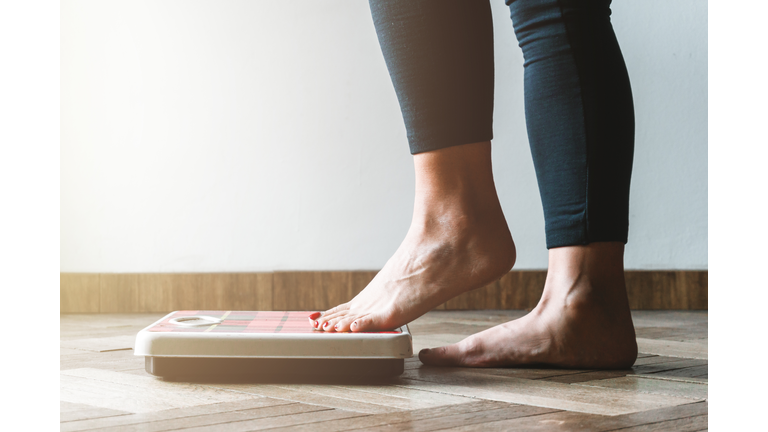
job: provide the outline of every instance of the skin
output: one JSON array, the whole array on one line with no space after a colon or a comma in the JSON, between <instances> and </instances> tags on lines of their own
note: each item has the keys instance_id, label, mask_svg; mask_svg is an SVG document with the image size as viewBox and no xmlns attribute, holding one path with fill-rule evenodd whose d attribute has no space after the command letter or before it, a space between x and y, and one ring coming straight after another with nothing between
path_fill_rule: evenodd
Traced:
<instances>
[{"instance_id":1,"label":"skin","mask_svg":"<svg viewBox=\"0 0 768 432\"><path fill-rule=\"evenodd\" d=\"M446 148L414 155L416 189L413 220L404 241L383 268L366 288L350 301L322 313L316 312L309 316L310 325L321 331L355 332L385 330L404 325L459 294L484 286L505 274L514 266L516 249L501 208L493 181L490 141ZM420 351L419 356L424 364L483 367L546 364L562 367L593 368L622 368L631 366L638 354L624 281L622 243L602 242L587 245L554 248L549 251L549 269L542 297L536 308L528 315L471 336L456 344Z\"/></svg>"}]
</instances>

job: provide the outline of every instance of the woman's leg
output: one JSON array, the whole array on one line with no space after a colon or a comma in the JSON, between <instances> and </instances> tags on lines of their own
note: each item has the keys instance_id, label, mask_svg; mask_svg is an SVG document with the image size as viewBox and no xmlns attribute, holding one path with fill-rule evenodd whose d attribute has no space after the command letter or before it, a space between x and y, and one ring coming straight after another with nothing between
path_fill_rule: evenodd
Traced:
<instances>
[{"instance_id":1,"label":"woman's leg","mask_svg":"<svg viewBox=\"0 0 768 432\"><path fill-rule=\"evenodd\" d=\"M488 0L411 0L385 1L371 0L370 4L378 37L402 110L416 173L416 191L412 223L403 243L370 284L351 301L325 312L310 315L312 326L327 331L364 331L393 328L407 323L456 295L486 285L509 271L515 260L515 248L497 197L491 167L491 151L493 100L493 35L491 11Z\"/></svg>"},{"instance_id":2,"label":"woman's leg","mask_svg":"<svg viewBox=\"0 0 768 432\"><path fill-rule=\"evenodd\" d=\"M508 0L517 37L525 58L525 95L527 128L545 215L547 245L549 249L549 267L542 300L531 313L522 318L474 335L457 344L419 353L424 363L475 366L516 365L538 363L587 368L629 367L635 360L637 349L623 275L623 254L628 232L628 202L634 143L634 119L632 97L626 68L610 22L610 0Z\"/></svg>"}]
</instances>

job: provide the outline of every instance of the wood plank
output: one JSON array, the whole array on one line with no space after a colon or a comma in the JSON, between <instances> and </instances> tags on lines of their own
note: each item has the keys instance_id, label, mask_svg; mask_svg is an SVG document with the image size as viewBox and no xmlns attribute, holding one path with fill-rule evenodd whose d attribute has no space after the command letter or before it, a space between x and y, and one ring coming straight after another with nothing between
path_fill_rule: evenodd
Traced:
<instances>
[{"instance_id":1,"label":"wood plank","mask_svg":"<svg viewBox=\"0 0 768 432\"><path fill-rule=\"evenodd\" d=\"M503 420L518 419L523 417L534 416L555 412L556 410L545 408L531 406L511 404L505 407L483 411L448 415L436 418L416 420L412 420L395 424L391 424L370 428L366 428L366 432L398 432L403 430L424 432L429 431L442 430L456 427Z\"/></svg>"},{"instance_id":2,"label":"wood plank","mask_svg":"<svg viewBox=\"0 0 768 432\"><path fill-rule=\"evenodd\" d=\"M675 309L689 309L693 310L702 309L708 309L708 271L677 271L676 274L679 282L681 294L681 306Z\"/></svg>"},{"instance_id":3,"label":"wood plank","mask_svg":"<svg viewBox=\"0 0 768 432\"><path fill-rule=\"evenodd\" d=\"M413 321L409 326L413 325L415 329L422 325L441 324L447 323L485 326L488 328L519 318L527 314L529 311L519 310L487 310L477 311L465 310L459 311L439 310L433 310Z\"/></svg>"},{"instance_id":4,"label":"wood plank","mask_svg":"<svg viewBox=\"0 0 768 432\"><path fill-rule=\"evenodd\" d=\"M653 379L674 382L688 383L697 384L708 384L708 378L700 376L694 377L681 377L665 376L662 374L653 374L649 375L638 375L645 379Z\"/></svg>"},{"instance_id":5,"label":"wood plank","mask_svg":"<svg viewBox=\"0 0 768 432\"><path fill-rule=\"evenodd\" d=\"M681 406L669 407L615 416L606 416L564 411L515 419L497 421L457 427L445 430L456 431L476 431L480 432L493 431L498 431L587 432L598 432L619 430L623 431L627 428L673 420L684 419L705 415L708 409L706 401Z\"/></svg>"},{"instance_id":6,"label":"wood plank","mask_svg":"<svg viewBox=\"0 0 768 432\"><path fill-rule=\"evenodd\" d=\"M184 429L190 432L217 432L223 430L230 432L242 432L269 429L288 426L293 427L300 425L331 420L365 416L365 414L333 409L329 409L308 405L303 406L310 407L315 411L298 414L275 416L251 420L231 422L218 425L195 427Z\"/></svg>"},{"instance_id":7,"label":"wood plank","mask_svg":"<svg viewBox=\"0 0 768 432\"><path fill-rule=\"evenodd\" d=\"M547 272L546 270L523 270L525 271L510 272L502 277L498 282L501 292L499 309L518 309L529 310L535 307L538 303L543 292L543 288L545 284Z\"/></svg>"},{"instance_id":8,"label":"wood plank","mask_svg":"<svg viewBox=\"0 0 768 432\"><path fill-rule=\"evenodd\" d=\"M680 340L680 342L684 342L702 345L703 346L708 346L708 340L707 336L702 338L696 339L686 339Z\"/></svg>"},{"instance_id":9,"label":"wood plank","mask_svg":"<svg viewBox=\"0 0 768 432\"><path fill-rule=\"evenodd\" d=\"M139 297L141 310L163 312L186 309L241 310L272 310L272 281L273 275L270 271L260 273L219 273L139 274Z\"/></svg>"},{"instance_id":10,"label":"wood plank","mask_svg":"<svg viewBox=\"0 0 768 432\"><path fill-rule=\"evenodd\" d=\"M708 427L708 415L702 415L680 419L658 422L621 429L625 432L658 432L665 431L686 432L690 432L706 430Z\"/></svg>"},{"instance_id":11,"label":"wood plank","mask_svg":"<svg viewBox=\"0 0 768 432\"><path fill-rule=\"evenodd\" d=\"M96 408L90 405L82 404L60 401L60 413L72 412L76 411L85 410Z\"/></svg>"},{"instance_id":12,"label":"wood plank","mask_svg":"<svg viewBox=\"0 0 768 432\"><path fill-rule=\"evenodd\" d=\"M101 273L99 277L100 295L99 312L105 313L139 312L138 285L138 274Z\"/></svg>"},{"instance_id":13,"label":"wood plank","mask_svg":"<svg viewBox=\"0 0 768 432\"><path fill-rule=\"evenodd\" d=\"M82 350L73 349L67 348L60 348L60 356L77 355L82 354Z\"/></svg>"},{"instance_id":14,"label":"wood plank","mask_svg":"<svg viewBox=\"0 0 768 432\"><path fill-rule=\"evenodd\" d=\"M632 373L632 370L600 370L598 371L591 371L574 374L568 374L542 378L546 380L546 381L570 384L592 381L597 380L602 380L626 376L628 374Z\"/></svg>"},{"instance_id":15,"label":"wood plank","mask_svg":"<svg viewBox=\"0 0 768 432\"><path fill-rule=\"evenodd\" d=\"M291 417L297 415L322 416L323 411L328 411L328 408L295 403L264 407L210 414L154 421L154 422L129 425L124 425L99 429L106 432L123 432L132 431L153 432L182 429L187 430L233 430L244 430L238 428L245 424L263 424L273 418Z\"/></svg>"},{"instance_id":16,"label":"wood plank","mask_svg":"<svg viewBox=\"0 0 768 432\"><path fill-rule=\"evenodd\" d=\"M624 377L582 382L576 385L603 387L638 392L661 394L673 396L678 396L695 399L707 399L708 395L708 385L701 383L677 382L655 379L651 379L641 376L626 376Z\"/></svg>"},{"instance_id":17,"label":"wood plank","mask_svg":"<svg viewBox=\"0 0 768 432\"><path fill-rule=\"evenodd\" d=\"M684 327L641 327L636 329L636 337L648 339L659 339L683 341L696 337L703 338L707 338L708 328Z\"/></svg>"},{"instance_id":18,"label":"wood plank","mask_svg":"<svg viewBox=\"0 0 768 432\"><path fill-rule=\"evenodd\" d=\"M100 310L100 286L99 282L100 276L98 273L60 273L60 313L98 313Z\"/></svg>"},{"instance_id":19,"label":"wood plank","mask_svg":"<svg viewBox=\"0 0 768 432\"><path fill-rule=\"evenodd\" d=\"M183 279L184 275L178 274L148 273L150 274L140 274L138 277L138 299L140 311L153 312L161 312L168 313L172 311L180 309L175 302L176 298L175 285L178 281Z\"/></svg>"},{"instance_id":20,"label":"wood plank","mask_svg":"<svg viewBox=\"0 0 768 432\"><path fill-rule=\"evenodd\" d=\"M238 273L168 273L164 274L60 273L60 309L62 313L82 312L93 313L141 311L150 312L166 312L183 309L267 310L323 310L347 301L355 295L373 279L377 271L292 271L288 272ZM674 309L707 310L708 271L626 271L626 277L630 304L633 309ZM546 277L546 270L515 270L486 286L461 295L441 305L437 309L475 310L484 309L529 310L536 305L541 295Z\"/></svg>"},{"instance_id":21,"label":"wood plank","mask_svg":"<svg viewBox=\"0 0 768 432\"><path fill-rule=\"evenodd\" d=\"M510 309L531 309L537 304L541 296L546 278L546 270L524 270L522 271L513 271L506 274L499 279L484 287L460 295L446 302L445 310Z\"/></svg>"},{"instance_id":22,"label":"wood plank","mask_svg":"<svg viewBox=\"0 0 768 432\"><path fill-rule=\"evenodd\" d=\"M631 309L682 309L699 310L708 308L707 297L707 271L666 271L655 270L651 271L625 271L625 277Z\"/></svg>"},{"instance_id":23,"label":"wood plank","mask_svg":"<svg viewBox=\"0 0 768 432\"><path fill-rule=\"evenodd\" d=\"M351 284L351 272L338 272L332 271L330 272L320 272L316 295L319 303L316 307L317 309L326 310L336 306L347 302L353 298L354 296Z\"/></svg>"},{"instance_id":24,"label":"wood plank","mask_svg":"<svg viewBox=\"0 0 768 432\"><path fill-rule=\"evenodd\" d=\"M366 429L389 424L401 424L405 422L439 418L444 416L486 411L505 407L509 405L501 402L491 401L475 401L463 404L451 405L385 414L380 414L351 418L317 422L308 424L274 429L274 432L330 432Z\"/></svg>"},{"instance_id":25,"label":"wood plank","mask_svg":"<svg viewBox=\"0 0 768 432\"><path fill-rule=\"evenodd\" d=\"M497 308L500 303L500 288L497 281L490 285L466 292L444 303L446 310L466 310L489 309L489 305L495 305Z\"/></svg>"},{"instance_id":26,"label":"wood plank","mask_svg":"<svg viewBox=\"0 0 768 432\"><path fill-rule=\"evenodd\" d=\"M690 328L700 328L706 330L708 327L708 312L699 310L633 310L632 313L633 322L636 328L647 327L667 327Z\"/></svg>"},{"instance_id":27,"label":"wood plank","mask_svg":"<svg viewBox=\"0 0 768 432\"><path fill-rule=\"evenodd\" d=\"M437 322L433 323L425 324L418 323L414 325L409 324L409 329L412 333L420 335L447 334L452 334L468 336L485 330L494 326L496 324L472 324L449 322Z\"/></svg>"},{"instance_id":28,"label":"wood plank","mask_svg":"<svg viewBox=\"0 0 768 432\"><path fill-rule=\"evenodd\" d=\"M230 273L206 273L197 275L200 279L200 299L199 308L209 310L220 310L225 311L233 309L232 305L233 303L232 299L235 295L237 288L236 283L236 274Z\"/></svg>"},{"instance_id":29,"label":"wood plank","mask_svg":"<svg viewBox=\"0 0 768 432\"><path fill-rule=\"evenodd\" d=\"M132 350L121 350L101 353L82 351L80 355L70 355L65 357L60 360L60 370L87 368L92 368L115 371L121 371L137 369L143 370L145 366L145 361L143 357L138 356L134 356Z\"/></svg>"},{"instance_id":30,"label":"wood plank","mask_svg":"<svg viewBox=\"0 0 768 432\"><path fill-rule=\"evenodd\" d=\"M122 350L132 350L135 340L135 336L114 336L110 337L64 340L60 342L60 347L65 348L97 352L104 352Z\"/></svg>"},{"instance_id":31,"label":"wood plank","mask_svg":"<svg viewBox=\"0 0 768 432\"><path fill-rule=\"evenodd\" d=\"M215 384L214 388L233 390L250 394L273 397L281 397L275 388L304 393L319 398L325 397L330 399L325 402L337 404L348 403L343 401L357 401L372 406L389 407L389 411L400 410L409 410L470 402L472 399L458 396L428 392L392 386L354 385L356 386L330 385L283 384L271 385L245 384ZM339 399L335 402L331 402L331 398Z\"/></svg>"},{"instance_id":32,"label":"wood plank","mask_svg":"<svg viewBox=\"0 0 768 432\"><path fill-rule=\"evenodd\" d=\"M136 334L142 327L124 327L122 328L86 328L74 329L70 328L65 330L62 328L60 340L64 341L81 339L98 338L105 338L117 336L135 336ZM150 324L153 321L149 321Z\"/></svg>"},{"instance_id":33,"label":"wood plank","mask_svg":"<svg viewBox=\"0 0 768 432\"><path fill-rule=\"evenodd\" d=\"M707 347L700 344L672 341L637 338L638 349L640 352L675 357L679 357L699 359L708 359L708 351Z\"/></svg>"},{"instance_id":34,"label":"wood plank","mask_svg":"<svg viewBox=\"0 0 768 432\"><path fill-rule=\"evenodd\" d=\"M675 274L673 271L661 271L649 272L638 271L636 272L626 272L625 277L629 301L631 309L667 309L671 303L671 299L667 299L671 294L675 282L674 278Z\"/></svg>"},{"instance_id":35,"label":"wood plank","mask_svg":"<svg viewBox=\"0 0 768 432\"><path fill-rule=\"evenodd\" d=\"M63 370L60 375L61 399L68 402L81 403L103 408L117 409L134 413L157 411L168 409L256 398L257 396L211 388L199 385L167 382L148 377L90 368Z\"/></svg>"},{"instance_id":36,"label":"wood plank","mask_svg":"<svg viewBox=\"0 0 768 432\"><path fill-rule=\"evenodd\" d=\"M402 411L402 409L381 403L378 399L372 402L355 398L356 392L345 392L342 397L332 396L325 392L314 392L311 387L299 386L294 387L264 384L214 384L210 387L232 390L260 396L283 400L351 411L362 413L373 414L385 413Z\"/></svg>"},{"instance_id":37,"label":"wood plank","mask_svg":"<svg viewBox=\"0 0 768 432\"><path fill-rule=\"evenodd\" d=\"M203 288L202 283L203 282L199 274L180 274L178 278L173 278L172 291L172 310L192 310L205 309L203 302L203 296L202 292Z\"/></svg>"},{"instance_id":38,"label":"wood plank","mask_svg":"<svg viewBox=\"0 0 768 432\"><path fill-rule=\"evenodd\" d=\"M399 408L401 405L405 409L415 409L472 402L470 398L441 393L428 392L392 385L381 386L369 385L341 385L335 387L344 392L348 392L361 400L370 398L370 400L387 401L379 403L396 404ZM323 391L330 391L327 387L323 387Z\"/></svg>"},{"instance_id":39,"label":"wood plank","mask_svg":"<svg viewBox=\"0 0 768 432\"><path fill-rule=\"evenodd\" d=\"M321 299L315 297L319 297L316 287L321 285L321 276L319 272L275 272L273 276L273 306L275 310L323 310L325 305Z\"/></svg>"},{"instance_id":40,"label":"wood plank","mask_svg":"<svg viewBox=\"0 0 768 432\"><path fill-rule=\"evenodd\" d=\"M127 415L132 413L123 411L97 407L92 407L87 409L60 413L60 422L67 422L108 417Z\"/></svg>"},{"instance_id":41,"label":"wood plank","mask_svg":"<svg viewBox=\"0 0 768 432\"><path fill-rule=\"evenodd\" d=\"M650 357L652 357L657 356L653 354L643 353L638 353L637 358L638 359Z\"/></svg>"},{"instance_id":42,"label":"wood plank","mask_svg":"<svg viewBox=\"0 0 768 432\"><path fill-rule=\"evenodd\" d=\"M653 355L649 355L646 357L638 358L635 362L633 366L641 366L654 364L669 363L682 361L686 361L687 359L679 357L673 357Z\"/></svg>"},{"instance_id":43,"label":"wood plank","mask_svg":"<svg viewBox=\"0 0 768 432\"><path fill-rule=\"evenodd\" d=\"M669 406L691 403L691 399L678 397L628 392L610 389L601 389L537 380L531 380L498 376L490 376L471 371L459 371L443 372L438 368L428 369L423 368L405 371L403 381L408 388L446 393L464 396L557 409L604 415L617 415Z\"/></svg>"},{"instance_id":44,"label":"wood plank","mask_svg":"<svg viewBox=\"0 0 768 432\"><path fill-rule=\"evenodd\" d=\"M673 377L687 378L702 377L708 377L708 365L701 365L687 368L683 368L671 370L660 372L654 375L658 376Z\"/></svg>"},{"instance_id":45,"label":"wood plank","mask_svg":"<svg viewBox=\"0 0 768 432\"><path fill-rule=\"evenodd\" d=\"M268 311L275 310L273 307L273 273L260 272L262 273L237 273L235 280L237 288L231 298L232 302L231 310L259 310Z\"/></svg>"},{"instance_id":46,"label":"wood plank","mask_svg":"<svg viewBox=\"0 0 768 432\"><path fill-rule=\"evenodd\" d=\"M115 329L131 326L140 329L161 318L168 313L154 313L140 312L138 313L111 313L89 314L64 314L60 316L62 336L65 328Z\"/></svg>"},{"instance_id":47,"label":"wood plank","mask_svg":"<svg viewBox=\"0 0 768 432\"><path fill-rule=\"evenodd\" d=\"M117 417L104 418L70 422L61 425L61 432L71 432L96 429L103 429L117 426L136 425L172 419L201 416L205 415L250 409L254 408L276 406L290 404L286 401L268 398L253 398L237 401L202 405L151 412L133 414Z\"/></svg>"},{"instance_id":48,"label":"wood plank","mask_svg":"<svg viewBox=\"0 0 768 432\"><path fill-rule=\"evenodd\" d=\"M643 365L637 366L633 366L631 374L653 374L658 375L659 373L673 370L705 365L707 364L707 360L687 359L683 359L680 361L676 361Z\"/></svg>"}]
</instances>

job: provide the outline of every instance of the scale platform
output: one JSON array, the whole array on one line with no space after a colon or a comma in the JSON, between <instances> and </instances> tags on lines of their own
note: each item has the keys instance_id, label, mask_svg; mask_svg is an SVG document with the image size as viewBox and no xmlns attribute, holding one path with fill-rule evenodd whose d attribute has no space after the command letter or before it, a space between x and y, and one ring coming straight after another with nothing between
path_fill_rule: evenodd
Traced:
<instances>
[{"instance_id":1,"label":"scale platform","mask_svg":"<svg viewBox=\"0 0 768 432\"><path fill-rule=\"evenodd\" d=\"M412 357L412 339L407 326L384 332L332 333L314 330L308 319L309 312L245 311L175 311L140 331L136 338L134 354L145 357L145 368L148 373L167 379L200 378L231 378L252 377L256 378L347 377L387 378L403 374L404 359Z\"/></svg>"}]
</instances>

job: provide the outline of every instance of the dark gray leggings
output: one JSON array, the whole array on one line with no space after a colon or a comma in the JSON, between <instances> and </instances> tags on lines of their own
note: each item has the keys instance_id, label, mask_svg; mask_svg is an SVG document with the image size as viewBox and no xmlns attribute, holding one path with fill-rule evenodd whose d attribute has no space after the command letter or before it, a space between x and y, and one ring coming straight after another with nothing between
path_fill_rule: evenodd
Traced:
<instances>
[{"instance_id":1,"label":"dark gray leggings","mask_svg":"<svg viewBox=\"0 0 768 432\"><path fill-rule=\"evenodd\" d=\"M632 95L626 67L610 21L610 0L507 0L516 35L525 59L525 106L527 130L544 210L548 248L610 241L627 242L629 191L634 145L634 116ZM372 15L383 54L399 100L413 154L459 145L492 140L494 73L492 16L488 0L370 0Z\"/></svg>"}]
</instances>

